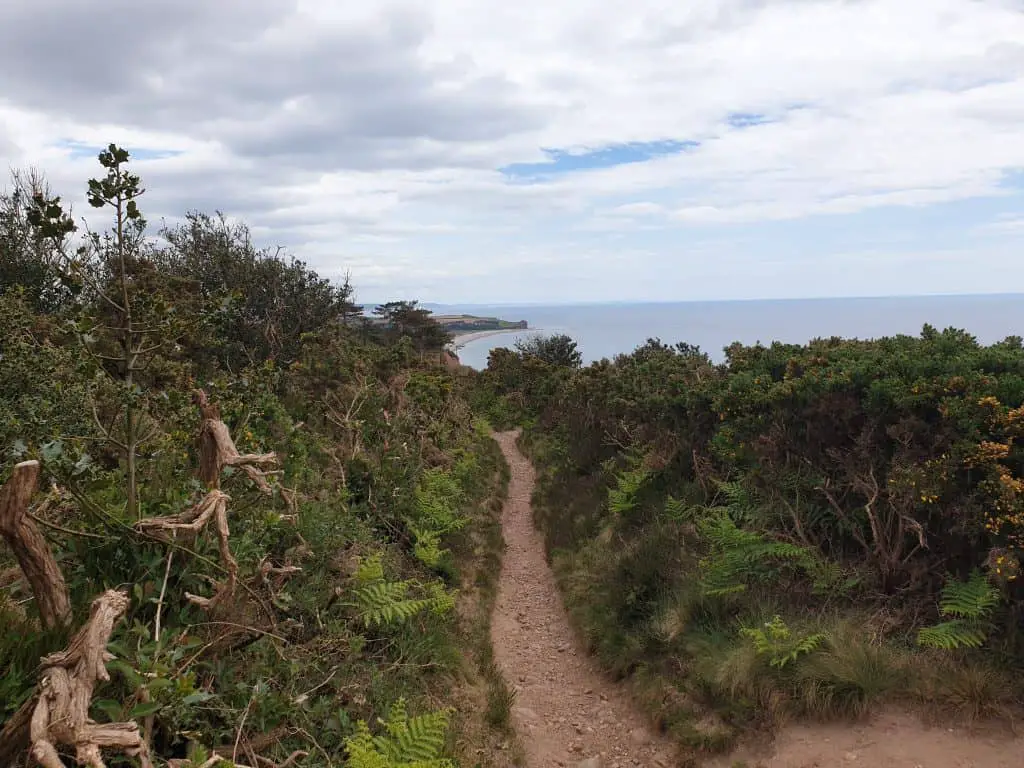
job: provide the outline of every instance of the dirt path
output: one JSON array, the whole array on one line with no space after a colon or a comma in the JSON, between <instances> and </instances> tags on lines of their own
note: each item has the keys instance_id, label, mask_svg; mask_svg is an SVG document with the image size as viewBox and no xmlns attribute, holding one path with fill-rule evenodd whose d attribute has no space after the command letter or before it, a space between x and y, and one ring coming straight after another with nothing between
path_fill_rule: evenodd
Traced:
<instances>
[{"instance_id":1,"label":"dirt path","mask_svg":"<svg viewBox=\"0 0 1024 768\"><path fill-rule=\"evenodd\" d=\"M606 679L577 644L544 553L543 540L533 527L530 505L534 482L533 468L515 445L517 433L502 433L495 436L511 468L511 481L502 520L506 549L492 627L492 637L496 661L517 695L511 718L527 752L528 768L577 768L675 767L674 747L652 732L623 689Z\"/></svg>"},{"instance_id":2,"label":"dirt path","mask_svg":"<svg viewBox=\"0 0 1024 768\"><path fill-rule=\"evenodd\" d=\"M995 724L978 726L970 731L960 727L929 727L912 715L901 712L882 713L865 723L797 724L783 729L765 755L739 753L708 762L705 768L730 768L738 763L753 768L830 768L834 766L859 768L1015 768L1024 764L1024 740L1013 738L1006 728Z\"/></svg>"},{"instance_id":3,"label":"dirt path","mask_svg":"<svg viewBox=\"0 0 1024 768\"><path fill-rule=\"evenodd\" d=\"M497 664L517 695L511 718L527 752L527 768L624 768L635 766L672 768L678 764L674 747L652 731L634 707L626 691L603 676L574 638L554 580L545 558L543 540L533 527L530 504L534 483L534 469L516 446L517 433L502 433L495 436L511 468L511 481L502 519L506 548L492 627L492 639ZM1014 738L998 726L973 729L929 727L907 713L889 712L862 723L796 724L783 729L770 746L706 760L706 768L730 768L739 764L751 768L831 768L835 766L861 766L865 768L1009 768L1024 765L1024 739Z\"/></svg>"}]
</instances>

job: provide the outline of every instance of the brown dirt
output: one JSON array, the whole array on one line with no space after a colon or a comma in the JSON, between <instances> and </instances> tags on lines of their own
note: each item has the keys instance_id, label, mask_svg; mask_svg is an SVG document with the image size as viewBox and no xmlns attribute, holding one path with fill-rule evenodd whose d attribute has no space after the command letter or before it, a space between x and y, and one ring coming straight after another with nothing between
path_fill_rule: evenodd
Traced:
<instances>
[{"instance_id":1,"label":"brown dirt","mask_svg":"<svg viewBox=\"0 0 1024 768\"><path fill-rule=\"evenodd\" d=\"M969 730L961 727L929 726L909 713L894 711L880 714L865 723L799 724L783 728L765 756L735 754L709 764L706 768L730 768L738 763L753 768L830 768L834 766L873 768L1008 768L1024 764L1024 740L1013 737L1006 728L993 724L982 725Z\"/></svg>"},{"instance_id":2,"label":"brown dirt","mask_svg":"<svg viewBox=\"0 0 1024 768\"><path fill-rule=\"evenodd\" d=\"M496 662L517 695L511 717L525 747L528 768L553 768L557 766L596 768L676 766L675 749L665 738L653 732L643 716L637 712L626 691L603 676L581 646L572 631L553 576L546 561L543 540L533 527L530 503L534 485L534 469L516 446L517 431L495 435L511 469L511 480L502 519L506 548L491 632Z\"/></svg>"}]
</instances>

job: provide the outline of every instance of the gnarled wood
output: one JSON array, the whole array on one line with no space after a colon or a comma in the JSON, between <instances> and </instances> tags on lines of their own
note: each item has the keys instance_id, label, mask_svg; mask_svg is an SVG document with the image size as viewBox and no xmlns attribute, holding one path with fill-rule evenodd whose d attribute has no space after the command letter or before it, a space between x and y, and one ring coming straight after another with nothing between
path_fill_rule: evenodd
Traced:
<instances>
[{"instance_id":1,"label":"gnarled wood","mask_svg":"<svg viewBox=\"0 0 1024 768\"><path fill-rule=\"evenodd\" d=\"M209 403L206 393L202 390L195 390L194 401L200 408L202 419L199 436L200 478L209 488L219 488L221 472L225 466L240 467L264 493L271 494L273 490L267 481L268 471L262 468L277 465L276 453L252 454L240 454L237 449L226 425L220 418L219 410L216 405Z\"/></svg>"},{"instance_id":2,"label":"gnarled wood","mask_svg":"<svg viewBox=\"0 0 1024 768\"><path fill-rule=\"evenodd\" d=\"M102 749L114 749L139 758L142 768L151 768L147 747L136 722L97 724L89 718L88 713L96 682L110 679L104 663L112 658L106 649L115 625L123 616L129 604L127 592L108 590L92 601L89 621L75 634L66 650L42 658L40 679L35 697L20 709L0 733L0 764L9 765L27 746L32 758L45 768L64 768L57 747L74 747L78 765L104 768Z\"/></svg>"},{"instance_id":3,"label":"gnarled wood","mask_svg":"<svg viewBox=\"0 0 1024 768\"><path fill-rule=\"evenodd\" d=\"M40 468L38 461L26 461L15 466L12 476L0 491L0 534L12 549L21 569L33 591L42 623L45 628L68 626L71 619L71 608L67 588L61 572L44 537L27 513L30 499L37 487Z\"/></svg>"},{"instance_id":4,"label":"gnarled wood","mask_svg":"<svg viewBox=\"0 0 1024 768\"><path fill-rule=\"evenodd\" d=\"M229 543L229 531L227 517L227 502L231 499L228 495L217 489L211 489L200 502L184 512L175 516L143 519L136 524L136 529L159 537L165 532L174 532L180 530L199 532L213 519L216 528L220 555L228 572L227 582L220 587L214 598L209 599L186 593L186 599L207 609L212 608L225 597L233 594L237 578L238 565L230 550Z\"/></svg>"}]
</instances>

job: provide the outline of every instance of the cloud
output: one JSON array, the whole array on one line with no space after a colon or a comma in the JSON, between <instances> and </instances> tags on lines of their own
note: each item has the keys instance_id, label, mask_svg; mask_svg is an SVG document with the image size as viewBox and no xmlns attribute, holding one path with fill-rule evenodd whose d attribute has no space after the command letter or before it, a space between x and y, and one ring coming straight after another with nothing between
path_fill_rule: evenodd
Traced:
<instances>
[{"instance_id":1,"label":"cloud","mask_svg":"<svg viewBox=\"0 0 1024 768\"><path fill-rule=\"evenodd\" d=\"M873 273L892 292L914 292L920 286L918 262L898 254L941 252L948 289L1024 289L1024 277L993 268L989 278L963 278L981 261L1004 259L1024 193L1024 7L1015 0L634 0L627 2L452 0L314 3L309 0L154 0L145 3L14 0L0 6L0 68L11 76L0 94L0 160L42 168L68 200L96 170L93 150L114 140L132 150L148 190L143 208L151 220L174 220L189 209L220 210L246 221L266 244L281 243L332 275L347 269L373 291L466 301L692 297L767 294L814 295L831 292L830 271L851 268L848 253L881 252ZM695 263L697 254L736 271L733 279ZM795 255L810 250L820 268L797 270Z\"/></svg>"},{"instance_id":2,"label":"cloud","mask_svg":"<svg viewBox=\"0 0 1024 768\"><path fill-rule=\"evenodd\" d=\"M1004 214L978 228L984 234L992 234L1001 235L1006 234L1020 237L1024 237L1024 215Z\"/></svg>"}]
</instances>

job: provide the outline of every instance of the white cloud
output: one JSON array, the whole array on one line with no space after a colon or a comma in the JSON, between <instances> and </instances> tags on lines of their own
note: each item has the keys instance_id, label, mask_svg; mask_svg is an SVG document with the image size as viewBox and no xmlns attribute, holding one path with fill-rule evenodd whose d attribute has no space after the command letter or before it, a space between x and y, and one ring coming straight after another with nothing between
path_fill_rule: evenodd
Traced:
<instances>
[{"instance_id":1,"label":"white cloud","mask_svg":"<svg viewBox=\"0 0 1024 768\"><path fill-rule=\"evenodd\" d=\"M69 0L13 0L0 9L0 68L21 72L0 95L0 160L40 167L69 199L97 169L93 160L73 155L66 142L178 151L178 156L138 163L149 191L144 209L151 218L217 208L248 221L262 240L289 243L298 254L332 274L351 266L354 278L375 290L454 300L580 299L631 290L635 297L667 298L668 285L719 296L742 289L684 277L694 266L677 256L712 228L763 227L788 221L794 243L821 224L882 211L910 212L986 199L993 205L1016 191L1007 181L1024 170L1024 7L1009 0L612 0L598 4L574 0L439 0L377 3L241 0L84 4ZM616 143L698 140L687 152L612 168L560 174L533 185L502 176L500 166L546 161L542 148L597 149ZM740 253L712 244L709 257L751 276L766 294L811 295L829 290L817 277L774 279L757 264L787 258L785 244L761 246L756 238ZM975 245L997 262L1006 251L992 240L1020 234L1012 218L994 223ZM913 290L917 271L894 251L879 274L903 290ZM940 271L950 288L981 282L956 277L974 268L969 246ZM906 225L892 239L908 251L929 252L932 234L922 229L908 240ZM819 257L841 268L853 242L823 246ZM765 115L769 122L738 129L728 122L734 114ZM541 285L537 273L568 275L582 267L586 278ZM623 253L639 266L623 272Z\"/></svg>"}]
</instances>

